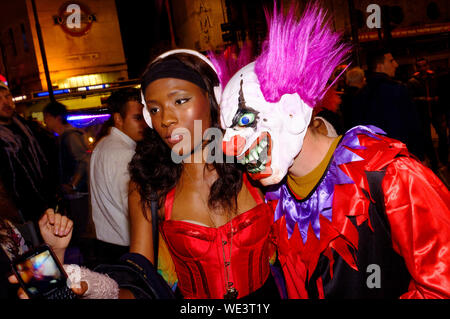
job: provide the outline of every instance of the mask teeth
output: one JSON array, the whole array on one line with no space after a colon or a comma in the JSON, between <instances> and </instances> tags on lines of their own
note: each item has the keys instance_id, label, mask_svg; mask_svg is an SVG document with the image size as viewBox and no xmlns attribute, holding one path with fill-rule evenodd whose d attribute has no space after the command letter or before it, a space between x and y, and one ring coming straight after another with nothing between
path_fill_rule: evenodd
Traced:
<instances>
[{"instance_id":1,"label":"mask teeth","mask_svg":"<svg viewBox=\"0 0 450 319\"><path fill-rule=\"evenodd\" d=\"M267 162L268 142L266 137L259 142L259 144L252 149L247 156L244 157L241 161L246 164L250 173L257 173L265 170L265 165Z\"/></svg>"}]
</instances>

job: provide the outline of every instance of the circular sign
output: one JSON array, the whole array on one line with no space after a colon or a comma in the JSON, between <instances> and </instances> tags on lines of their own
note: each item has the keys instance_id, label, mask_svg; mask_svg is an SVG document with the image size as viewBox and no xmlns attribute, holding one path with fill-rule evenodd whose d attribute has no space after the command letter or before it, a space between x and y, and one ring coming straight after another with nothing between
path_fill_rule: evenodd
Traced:
<instances>
[{"instance_id":1,"label":"circular sign","mask_svg":"<svg viewBox=\"0 0 450 319\"><path fill-rule=\"evenodd\" d=\"M56 17L55 15L55 22L60 25L64 32L72 36L82 36L86 34L90 29L92 25L93 21L95 21L95 17L87 6L79 2L74 1L70 1L63 4L60 8Z\"/></svg>"}]
</instances>

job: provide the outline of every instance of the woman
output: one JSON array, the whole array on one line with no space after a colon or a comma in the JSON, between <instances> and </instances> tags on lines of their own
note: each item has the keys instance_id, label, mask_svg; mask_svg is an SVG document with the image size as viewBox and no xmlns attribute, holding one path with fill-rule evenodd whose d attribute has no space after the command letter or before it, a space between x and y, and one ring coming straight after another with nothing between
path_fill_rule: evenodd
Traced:
<instances>
[{"instance_id":1,"label":"woman","mask_svg":"<svg viewBox=\"0 0 450 319\"><path fill-rule=\"evenodd\" d=\"M156 192L159 204L160 230L172 258L178 279L178 287L184 298L206 298L279 297L275 283L270 274L269 259L274 251L269 238L274 214L269 205L264 203L262 193L250 183L239 165L227 162L220 149L210 149L222 142L217 136L213 141L202 139L208 128L219 128L218 104L215 96L219 82L216 72L207 59L193 50L177 50L165 54L150 65L144 73L141 87L144 97L147 123L154 128L147 131L143 142L137 147L135 156L130 164L131 180L130 185L129 208L131 228L131 252L142 254L153 262L152 226L149 211L151 195ZM212 154L217 160L207 163L207 154Z\"/></svg>"},{"instance_id":2,"label":"woman","mask_svg":"<svg viewBox=\"0 0 450 319\"><path fill-rule=\"evenodd\" d=\"M270 273L269 257L273 257L274 249L270 240L273 212L269 205L264 203L262 193L252 185L237 164L227 162L220 148L216 154L212 149L215 158L222 159L208 164L205 159L211 147L202 137L208 128L219 128L218 111L216 96L221 90L215 70L205 57L192 50L177 50L166 53L149 66L143 76L142 89L145 101L144 116L151 129L147 130L143 141L138 144L135 156L130 164L130 177L129 211L131 228L130 252L144 256L153 263L153 239L150 209L150 200L155 192L159 202L160 231L164 240L160 243L158 267L164 278L172 285L177 281L178 288L184 298L280 298L277 287ZM74 270L65 265L70 278L81 283L83 289L77 292L84 298L135 298L131 291L121 288L110 278L82 267L79 278L70 277ZM195 121L200 121L202 128L200 134L195 134ZM176 275L169 273L173 261ZM212 145L219 145L222 139L217 138ZM169 258L164 257L167 247L170 254Z\"/></svg>"}]
</instances>

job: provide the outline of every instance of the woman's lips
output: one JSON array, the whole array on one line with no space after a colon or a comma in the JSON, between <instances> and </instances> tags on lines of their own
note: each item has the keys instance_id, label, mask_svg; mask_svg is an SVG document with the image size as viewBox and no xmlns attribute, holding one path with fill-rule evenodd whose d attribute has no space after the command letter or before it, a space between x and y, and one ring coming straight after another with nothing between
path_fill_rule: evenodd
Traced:
<instances>
[{"instance_id":1,"label":"woman's lips","mask_svg":"<svg viewBox=\"0 0 450 319\"><path fill-rule=\"evenodd\" d=\"M170 136L165 139L168 141L168 143L172 144L176 144L183 140L183 135L176 134L171 136Z\"/></svg>"}]
</instances>

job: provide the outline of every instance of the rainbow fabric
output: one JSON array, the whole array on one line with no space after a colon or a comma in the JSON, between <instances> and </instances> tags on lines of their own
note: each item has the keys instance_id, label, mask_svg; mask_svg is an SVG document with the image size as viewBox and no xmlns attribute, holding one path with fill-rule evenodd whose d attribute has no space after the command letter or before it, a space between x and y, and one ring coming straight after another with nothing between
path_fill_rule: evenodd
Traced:
<instances>
[{"instance_id":1,"label":"rainbow fabric","mask_svg":"<svg viewBox=\"0 0 450 319\"><path fill-rule=\"evenodd\" d=\"M159 239L158 262L158 273L160 274L173 290L175 290L178 280L174 264L167 246L161 234L159 234Z\"/></svg>"}]
</instances>

